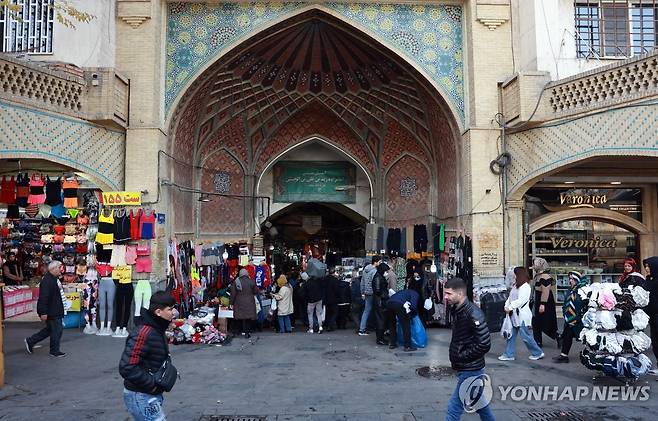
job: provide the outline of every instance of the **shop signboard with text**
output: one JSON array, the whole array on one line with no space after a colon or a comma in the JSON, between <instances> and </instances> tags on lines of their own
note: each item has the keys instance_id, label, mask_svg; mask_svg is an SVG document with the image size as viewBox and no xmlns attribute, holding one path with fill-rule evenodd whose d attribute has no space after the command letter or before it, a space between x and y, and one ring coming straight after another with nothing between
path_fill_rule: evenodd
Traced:
<instances>
[{"instance_id":1,"label":"shop signboard with text","mask_svg":"<svg viewBox=\"0 0 658 421\"><path fill-rule=\"evenodd\" d=\"M107 206L137 206L141 205L141 192L115 191L110 191L108 192L103 192L102 195L103 204Z\"/></svg>"},{"instance_id":2,"label":"shop signboard with text","mask_svg":"<svg viewBox=\"0 0 658 421\"><path fill-rule=\"evenodd\" d=\"M356 166L346 162L330 162L285 161L275 164L273 169L274 179L274 202L284 203L301 202L328 202L352 204L356 202Z\"/></svg>"},{"instance_id":3,"label":"shop signboard with text","mask_svg":"<svg viewBox=\"0 0 658 421\"><path fill-rule=\"evenodd\" d=\"M605 209L623 214L639 221L642 220L641 188L570 188L566 189L537 187L530 190L526 195L526 203L530 221L545 214L573 209Z\"/></svg>"}]
</instances>

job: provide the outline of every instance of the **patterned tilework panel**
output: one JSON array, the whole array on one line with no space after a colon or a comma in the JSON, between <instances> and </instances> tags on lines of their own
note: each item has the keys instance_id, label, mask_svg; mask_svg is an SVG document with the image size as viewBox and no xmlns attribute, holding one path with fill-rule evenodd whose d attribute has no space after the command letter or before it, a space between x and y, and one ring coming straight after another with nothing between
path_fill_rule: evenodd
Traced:
<instances>
[{"instance_id":1,"label":"patterned tilework panel","mask_svg":"<svg viewBox=\"0 0 658 421\"><path fill-rule=\"evenodd\" d=\"M456 108L463 120L464 103L462 11L461 6L447 5L416 6L380 4L362 5L358 4L326 3L327 7L350 23L365 29L377 38L381 39L401 52L406 59L420 68L443 89L449 102ZM195 75L199 69L214 59L220 51L237 42L240 38L253 34L275 20L301 9L305 5L295 2L263 2L225 3L214 5L194 3L170 3L168 7L166 82L165 105L167 112L183 88Z\"/></svg>"},{"instance_id":2,"label":"patterned tilework panel","mask_svg":"<svg viewBox=\"0 0 658 421\"><path fill-rule=\"evenodd\" d=\"M374 175L374 165L367 152L365 147L355 136L345 123L323 105L318 103L312 103L282 125L270 140L255 155L255 173L259 174L272 159L291 146L313 135L319 135L330 141L362 164L370 173Z\"/></svg>"},{"instance_id":3,"label":"patterned tilework panel","mask_svg":"<svg viewBox=\"0 0 658 421\"><path fill-rule=\"evenodd\" d=\"M426 161L431 166L433 166L429 155L416 139L407 130L394 120L388 119L387 124L388 126L384 140L384 146L382 159L380 161L385 169L405 152L409 152L417 157Z\"/></svg>"},{"instance_id":4,"label":"patterned tilework panel","mask_svg":"<svg viewBox=\"0 0 658 421\"><path fill-rule=\"evenodd\" d=\"M0 102L0 158L36 158L45 159L67 165L88 174L94 182L100 183L105 188L122 190L124 183L125 137L123 133L114 131L79 120L24 108Z\"/></svg>"},{"instance_id":5,"label":"patterned tilework panel","mask_svg":"<svg viewBox=\"0 0 658 421\"><path fill-rule=\"evenodd\" d=\"M510 195L517 193L522 194L529 188L536 178L569 164L591 157L604 155L633 156L658 156L658 104L613 110L562 123L555 126L535 129L513 134L508 137L508 148L512 158L508 171L509 179L508 183Z\"/></svg>"},{"instance_id":6,"label":"patterned tilework panel","mask_svg":"<svg viewBox=\"0 0 658 421\"><path fill-rule=\"evenodd\" d=\"M173 178L175 183L182 186L189 187L193 187L193 178L192 165L196 138L195 135L198 121L203 101L206 98L201 94L197 94L192 99L189 105L185 107L179 123L175 130L175 135L171 151L174 157L181 162L171 161L173 170ZM193 211L189 201L193 199L192 193L182 192L177 189L173 189L172 194L172 200L174 212L174 228L176 232L190 232L194 230Z\"/></svg>"},{"instance_id":7,"label":"patterned tilework panel","mask_svg":"<svg viewBox=\"0 0 658 421\"><path fill-rule=\"evenodd\" d=\"M245 199L212 196L212 202L199 202L199 212L200 234L240 234L244 232ZM216 174L221 173L223 182L219 188L223 193L240 195L244 193L244 173L236 160L223 150L212 155L203 163L204 169L200 171L200 190L216 192L218 188Z\"/></svg>"},{"instance_id":8,"label":"patterned tilework panel","mask_svg":"<svg viewBox=\"0 0 658 421\"><path fill-rule=\"evenodd\" d=\"M409 156L405 156L394 164L386 176L386 225L390 227L400 227L427 222L430 211L430 176L426 167L418 160Z\"/></svg>"},{"instance_id":9,"label":"patterned tilework panel","mask_svg":"<svg viewBox=\"0 0 658 421\"><path fill-rule=\"evenodd\" d=\"M242 116L238 115L232 119L224 126L212 134L210 138L199 147L198 155L201 159L208 154L222 147L229 149L235 156L239 157L243 165L248 168L248 153L246 145L246 136Z\"/></svg>"}]
</instances>

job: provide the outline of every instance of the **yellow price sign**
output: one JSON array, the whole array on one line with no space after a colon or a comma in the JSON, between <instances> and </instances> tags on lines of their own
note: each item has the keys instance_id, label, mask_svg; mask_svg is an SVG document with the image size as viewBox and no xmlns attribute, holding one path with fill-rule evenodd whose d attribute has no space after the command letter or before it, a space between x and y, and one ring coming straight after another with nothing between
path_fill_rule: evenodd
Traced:
<instances>
[{"instance_id":1,"label":"yellow price sign","mask_svg":"<svg viewBox=\"0 0 658 421\"><path fill-rule=\"evenodd\" d=\"M103 205L108 206L137 206L141 205L141 192L113 191L112 191L102 193Z\"/></svg>"},{"instance_id":2,"label":"yellow price sign","mask_svg":"<svg viewBox=\"0 0 658 421\"><path fill-rule=\"evenodd\" d=\"M78 292L68 292L64 295L71 304L71 307L67 310L70 311L80 311L81 307L81 294Z\"/></svg>"}]
</instances>

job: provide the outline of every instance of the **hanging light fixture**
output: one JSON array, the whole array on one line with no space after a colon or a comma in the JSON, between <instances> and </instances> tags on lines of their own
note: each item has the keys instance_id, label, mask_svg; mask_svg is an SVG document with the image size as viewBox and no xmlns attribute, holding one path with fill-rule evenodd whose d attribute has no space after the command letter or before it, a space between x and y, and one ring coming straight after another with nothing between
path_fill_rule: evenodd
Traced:
<instances>
[{"instance_id":1,"label":"hanging light fixture","mask_svg":"<svg viewBox=\"0 0 658 421\"><path fill-rule=\"evenodd\" d=\"M211 200L210 196L208 194L204 194L202 193L198 200L200 202L210 202Z\"/></svg>"},{"instance_id":2,"label":"hanging light fixture","mask_svg":"<svg viewBox=\"0 0 658 421\"><path fill-rule=\"evenodd\" d=\"M437 271L437 267L434 262L433 260L432 263L430 267L430 272L432 273L436 273Z\"/></svg>"},{"instance_id":3,"label":"hanging light fixture","mask_svg":"<svg viewBox=\"0 0 658 421\"><path fill-rule=\"evenodd\" d=\"M229 256L228 252L225 250L222 255L222 258L225 260L227 260Z\"/></svg>"}]
</instances>

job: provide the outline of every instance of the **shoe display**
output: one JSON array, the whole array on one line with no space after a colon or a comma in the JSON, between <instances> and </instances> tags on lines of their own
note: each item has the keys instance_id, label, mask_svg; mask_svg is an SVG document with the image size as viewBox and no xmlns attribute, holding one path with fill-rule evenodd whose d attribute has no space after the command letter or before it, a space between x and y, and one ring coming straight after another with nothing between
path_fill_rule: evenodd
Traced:
<instances>
[{"instance_id":1,"label":"shoe display","mask_svg":"<svg viewBox=\"0 0 658 421\"><path fill-rule=\"evenodd\" d=\"M90 325L86 325L83 331L84 334L96 334L98 333L98 329L96 326Z\"/></svg>"}]
</instances>

